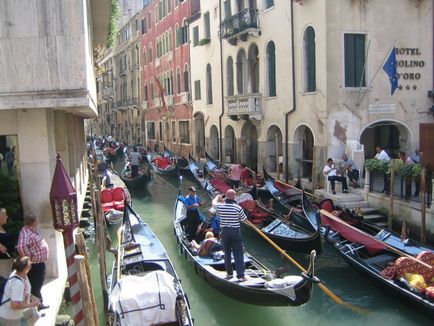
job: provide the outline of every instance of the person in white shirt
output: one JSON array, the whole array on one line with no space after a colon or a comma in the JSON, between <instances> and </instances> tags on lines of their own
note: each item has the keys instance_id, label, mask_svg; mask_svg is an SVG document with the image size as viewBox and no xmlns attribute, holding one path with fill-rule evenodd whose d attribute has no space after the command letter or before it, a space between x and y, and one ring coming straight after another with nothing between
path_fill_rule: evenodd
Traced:
<instances>
[{"instance_id":1,"label":"person in white shirt","mask_svg":"<svg viewBox=\"0 0 434 326\"><path fill-rule=\"evenodd\" d=\"M376 146L376 151L377 153L374 158L381 161L386 164L387 163L390 161L390 157L389 156L383 148L379 145ZM387 195L389 194L389 187L390 189L389 179L387 173L385 173L383 174L384 184L383 191L381 191Z\"/></svg>"},{"instance_id":2,"label":"person in white shirt","mask_svg":"<svg viewBox=\"0 0 434 326\"><path fill-rule=\"evenodd\" d=\"M131 178L133 178L137 176L138 174L141 157L140 152L139 154L136 146L133 147L133 151L130 155L129 160L130 158L131 168Z\"/></svg>"},{"instance_id":3,"label":"person in white shirt","mask_svg":"<svg viewBox=\"0 0 434 326\"><path fill-rule=\"evenodd\" d=\"M333 163L333 159L332 158L328 158L327 163L324 168L323 171L324 176L326 176L330 182L331 183L332 193L336 195L335 188L335 182L337 181L342 183L342 192L344 193L348 193L348 187L346 178L340 175L335 167Z\"/></svg>"}]
</instances>

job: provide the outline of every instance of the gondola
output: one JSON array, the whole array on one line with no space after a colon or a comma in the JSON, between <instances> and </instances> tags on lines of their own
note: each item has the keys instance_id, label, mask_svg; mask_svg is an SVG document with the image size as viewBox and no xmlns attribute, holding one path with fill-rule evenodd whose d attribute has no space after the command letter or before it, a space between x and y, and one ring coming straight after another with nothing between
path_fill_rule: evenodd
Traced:
<instances>
[{"instance_id":1,"label":"gondola","mask_svg":"<svg viewBox=\"0 0 434 326\"><path fill-rule=\"evenodd\" d=\"M163 154L162 156L172 158L175 160L176 160L178 167L179 168L181 172L185 172L189 170L189 163L187 159L185 157L176 155L177 154L169 149L164 145Z\"/></svg>"},{"instance_id":2,"label":"gondola","mask_svg":"<svg viewBox=\"0 0 434 326\"><path fill-rule=\"evenodd\" d=\"M138 175L133 178L131 176L131 171L125 168L121 173L120 177L121 177L122 181L126 184L128 188L134 188L136 189L142 187L145 183L151 179L151 174L149 169L147 165L141 165L138 172Z\"/></svg>"},{"instance_id":3,"label":"gondola","mask_svg":"<svg viewBox=\"0 0 434 326\"><path fill-rule=\"evenodd\" d=\"M290 208L291 207L300 204L302 199L303 191L296 187L292 187L276 180L272 176L268 174L265 168L263 168L263 174L265 186L270 192L275 199L280 202L284 205Z\"/></svg>"},{"instance_id":4,"label":"gondola","mask_svg":"<svg viewBox=\"0 0 434 326\"><path fill-rule=\"evenodd\" d=\"M178 173L178 166L175 158L165 157L155 152L148 152L147 155L147 159L153 170L155 172L161 175L177 175Z\"/></svg>"},{"instance_id":5,"label":"gondola","mask_svg":"<svg viewBox=\"0 0 434 326\"><path fill-rule=\"evenodd\" d=\"M220 170L222 170L227 173L227 167L223 164L216 160L206 152L205 151L206 165L207 169L211 171Z\"/></svg>"},{"instance_id":6,"label":"gondola","mask_svg":"<svg viewBox=\"0 0 434 326\"><path fill-rule=\"evenodd\" d=\"M336 217L331 217L328 215L322 215L323 231L325 239L331 243L348 263L356 269L369 277L378 284L387 290L395 297L401 299L426 312L434 318L434 291L430 293L419 290L411 286L403 275L396 274L397 269L400 264L396 259L407 259L406 263L419 265L418 269L426 268L413 259L406 257L404 253L390 246L385 242L381 241L379 237L375 237L343 221ZM419 248L413 245L412 252L421 254L426 248ZM434 267L432 263L434 258L431 258L431 274ZM425 251L429 255L434 256L433 251ZM414 267L410 267L413 274L415 270Z\"/></svg>"},{"instance_id":7,"label":"gondola","mask_svg":"<svg viewBox=\"0 0 434 326\"><path fill-rule=\"evenodd\" d=\"M182 288L181 283L163 245L149 227L127 203L125 207L122 226L119 230L118 234L117 259L113 264L111 279L109 302L109 318L111 325L176 325L189 326L193 325L188 299Z\"/></svg>"},{"instance_id":8,"label":"gondola","mask_svg":"<svg viewBox=\"0 0 434 326\"><path fill-rule=\"evenodd\" d=\"M215 192L215 188L209 183L209 176L207 172L205 170L202 164L198 162L189 154L189 160L188 158L190 172L194 177L199 185L208 193L211 198L213 198L219 193Z\"/></svg>"},{"instance_id":9,"label":"gondola","mask_svg":"<svg viewBox=\"0 0 434 326\"><path fill-rule=\"evenodd\" d=\"M308 302L312 294L312 284L317 281L314 275L314 260L316 255L315 250L311 252L309 269L306 274L288 276L281 278L277 277L274 273L247 252L244 252L245 273L248 277L247 281L239 282L236 278L226 279L226 275L223 258L216 254L212 257L200 257L194 254L181 226L180 222L185 215L185 207L183 201L178 197L176 200L174 212L174 225L175 233L181 254L193 265L196 273L201 275L208 283L226 295L238 300L246 303L264 306L299 306Z\"/></svg>"},{"instance_id":10,"label":"gondola","mask_svg":"<svg viewBox=\"0 0 434 326\"><path fill-rule=\"evenodd\" d=\"M285 215L276 210L271 207L266 208L266 205L273 205L273 202L261 197L261 192L256 193L253 189L250 194L243 194L237 198L238 203L248 215L250 221L274 242L282 248L307 253L315 249L317 253L321 253L322 249L321 235L317 220L317 213L318 209L310 203L305 194L303 193L301 207L294 207ZM251 229L246 223L242 223L243 229ZM257 196L258 200L253 200L253 196Z\"/></svg>"}]
</instances>

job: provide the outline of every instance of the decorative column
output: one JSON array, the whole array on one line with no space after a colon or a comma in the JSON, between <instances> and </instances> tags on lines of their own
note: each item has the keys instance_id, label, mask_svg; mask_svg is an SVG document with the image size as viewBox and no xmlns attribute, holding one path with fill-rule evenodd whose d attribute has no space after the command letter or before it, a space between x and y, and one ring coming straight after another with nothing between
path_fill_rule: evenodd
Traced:
<instances>
[{"instance_id":1,"label":"decorative column","mask_svg":"<svg viewBox=\"0 0 434 326\"><path fill-rule=\"evenodd\" d=\"M75 247L73 233L74 230L79 224L77 209L77 197L76 192L62 163L59 154L56 155L57 160L50 193L50 202L52 207L53 223L54 229L63 233L65 251L68 271L68 278L70 287L70 295L73 305L74 321L75 325L84 325L84 318L80 290L78 283L77 272L76 266L74 261L75 251Z\"/></svg>"}]
</instances>

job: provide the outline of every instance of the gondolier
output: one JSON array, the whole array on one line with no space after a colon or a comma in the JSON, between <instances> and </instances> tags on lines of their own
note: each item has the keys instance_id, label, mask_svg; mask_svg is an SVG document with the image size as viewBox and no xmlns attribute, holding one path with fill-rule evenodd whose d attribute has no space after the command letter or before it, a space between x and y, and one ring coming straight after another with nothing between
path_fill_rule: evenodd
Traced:
<instances>
[{"instance_id":1,"label":"gondolier","mask_svg":"<svg viewBox=\"0 0 434 326\"><path fill-rule=\"evenodd\" d=\"M138 174L141 157L140 153L138 153L137 148L136 146L133 147L133 151L130 155L129 160L130 158L131 168L131 177L133 178L137 176Z\"/></svg>"},{"instance_id":2,"label":"gondolier","mask_svg":"<svg viewBox=\"0 0 434 326\"><path fill-rule=\"evenodd\" d=\"M199 225L200 225L201 221L199 213L198 207L202 205L200 198L196 194L196 189L193 185L188 188L189 192L189 195L185 197L184 201L187 209L187 216L181 223L185 230L186 235L187 239L191 242L195 237Z\"/></svg>"},{"instance_id":3,"label":"gondolier","mask_svg":"<svg viewBox=\"0 0 434 326\"><path fill-rule=\"evenodd\" d=\"M225 267L227 274L227 278L233 278L233 269L231 259L231 253L233 250L233 255L235 263L236 274L239 281L245 281L246 279L244 274L245 270L244 261L243 247L240 228L240 222L247 218L242 208L235 201L236 194L233 189L229 189L226 193L226 198L224 202L216 205L217 211L220 218L221 236L225 254L224 257Z\"/></svg>"}]
</instances>

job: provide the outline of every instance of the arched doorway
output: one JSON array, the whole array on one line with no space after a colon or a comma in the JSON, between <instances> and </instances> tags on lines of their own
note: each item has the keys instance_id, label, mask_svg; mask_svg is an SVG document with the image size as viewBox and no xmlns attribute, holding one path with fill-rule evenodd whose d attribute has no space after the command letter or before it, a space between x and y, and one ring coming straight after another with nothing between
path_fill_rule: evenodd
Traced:
<instances>
[{"instance_id":1,"label":"arched doorway","mask_svg":"<svg viewBox=\"0 0 434 326\"><path fill-rule=\"evenodd\" d=\"M283 172L283 154L282 133L279 127L273 125L268 129L267 133L266 156L266 168L267 172L279 174Z\"/></svg>"},{"instance_id":2,"label":"arched doorway","mask_svg":"<svg viewBox=\"0 0 434 326\"><path fill-rule=\"evenodd\" d=\"M312 179L313 161L313 157L314 139L313 134L309 127L305 125L300 125L296 130L294 135L293 156L296 161L297 170L294 176L299 177L307 178L310 180Z\"/></svg>"},{"instance_id":3,"label":"arched doorway","mask_svg":"<svg viewBox=\"0 0 434 326\"><path fill-rule=\"evenodd\" d=\"M210 130L209 145L209 154L214 158L219 158L219 136L217 127L214 125L212 125Z\"/></svg>"},{"instance_id":4,"label":"arched doorway","mask_svg":"<svg viewBox=\"0 0 434 326\"><path fill-rule=\"evenodd\" d=\"M247 164L247 166L254 170L257 170L257 164L258 142L258 133L256 127L248 120L243 126L241 134L240 145L240 154L241 162Z\"/></svg>"},{"instance_id":5,"label":"arched doorway","mask_svg":"<svg viewBox=\"0 0 434 326\"><path fill-rule=\"evenodd\" d=\"M204 117L203 113L199 112L198 112L194 114L194 119L195 147L194 152L195 150L195 156L198 157L205 157L205 136L204 121Z\"/></svg>"},{"instance_id":6,"label":"arched doorway","mask_svg":"<svg viewBox=\"0 0 434 326\"><path fill-rule=\"evenodd\" d=\"M235 141L236 141L233 128L232 127L228 125L225 129L224 144L224 151L223 162L228 163L234 163L236 155L235 150L236 150L235 145Z\"/></svg>"},{"instance_id":7,"label":"arched doorway","mask_svg":"<svg viewBox=\"0 0 434 326\"><path fill-rule=\"evenodd\" d=\"M407 153L410 153L412 149L411 136L409 128L401 123L400 122L387 120L388 121L378 121L366 127L363 131L360 137L360 143L364 145L365 154L365 158L370 158L374 157L376 153L375 150L376 145L381 145L391 157L398 157L398 152L403 151Z\"/></svg>"}]
</instances>

